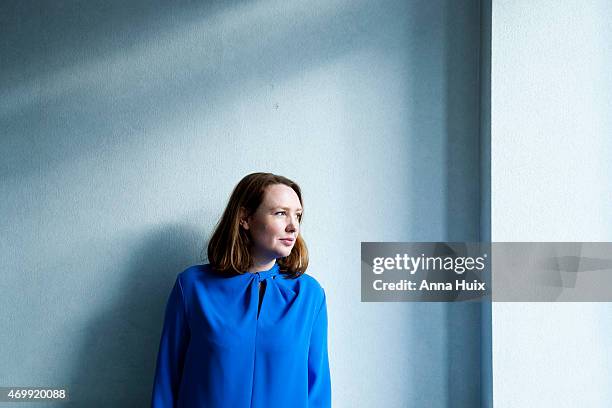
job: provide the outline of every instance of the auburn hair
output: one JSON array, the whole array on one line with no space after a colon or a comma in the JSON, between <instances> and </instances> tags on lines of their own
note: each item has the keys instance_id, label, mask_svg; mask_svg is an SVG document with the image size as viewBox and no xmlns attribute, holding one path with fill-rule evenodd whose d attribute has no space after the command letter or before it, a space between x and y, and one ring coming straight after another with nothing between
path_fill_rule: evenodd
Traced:
<instances>
[{"instance_id":1,"label":"auburn hair","mask_svg":"<svg viewBox=\"0 0 612 408\"><path fill-rule=\"evenodd\" d=\"M292 188L298 196L300 203L303 207L301 190L297 183L285 177L269 173L256 172L245 176L234 188L221 218L218 222L212 235L207 247L208 260L214 270L223 274L246 273L252 264L251 248L252 244L247 231L240 227L241 207L247 211L241 215L248 217L253 214L262 202L267 187L271 185L282 184ZM308 252L305 242L299 232L290 254L286 257L276 259L281 273L288 278L297 278L306 271L308 264Z\"/></svg>"}]
</instances>

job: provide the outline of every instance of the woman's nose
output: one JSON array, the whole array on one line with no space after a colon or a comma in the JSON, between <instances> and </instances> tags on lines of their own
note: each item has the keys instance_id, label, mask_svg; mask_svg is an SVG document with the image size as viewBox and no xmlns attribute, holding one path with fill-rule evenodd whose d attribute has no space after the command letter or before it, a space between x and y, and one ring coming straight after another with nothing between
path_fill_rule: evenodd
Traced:
<instances>
[{"instance_id":1,"label":"woman's nose","mask_svg":"<svg viewBox=\"0 0 612 408\"><path fill-rule=\"evenodd\" d=\"M298 227L299 223L297 219L298 218L291 218L288 224L287 229L292 231L296 231Z\"/></svg>"}]
</instances>

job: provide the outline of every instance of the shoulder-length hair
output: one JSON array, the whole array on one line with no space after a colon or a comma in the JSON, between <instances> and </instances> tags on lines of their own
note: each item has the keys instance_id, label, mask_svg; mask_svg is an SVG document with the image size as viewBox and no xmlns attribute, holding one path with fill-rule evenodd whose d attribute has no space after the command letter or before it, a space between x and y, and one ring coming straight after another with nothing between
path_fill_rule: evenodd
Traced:
<instances>
[{"instance_id":1,"label":"shoulder-length hair","mask_svg":"<svg viewBox=\"0 0 612 408\"><path fill-rule=\"evenodd\" d=\"M217 224L207 247L208 260L214 270L226 274L245 273L252 265L252 258L250 250L252 245L248 233L240 226L241 206L247 211L241 215L248 217L253 214L263 201L265 190L268 186L276 184L283 184L293 189L296 193L302 206L303 204L301 190L297 183L285 177L269 173L256 172L245 176L235 187L221 218ZM306 245L299 232L291 252L287 257L277 259L280 271L289 278L297 278L306 271L308 264L308 253Z\"/></svg>"}]
</instances>

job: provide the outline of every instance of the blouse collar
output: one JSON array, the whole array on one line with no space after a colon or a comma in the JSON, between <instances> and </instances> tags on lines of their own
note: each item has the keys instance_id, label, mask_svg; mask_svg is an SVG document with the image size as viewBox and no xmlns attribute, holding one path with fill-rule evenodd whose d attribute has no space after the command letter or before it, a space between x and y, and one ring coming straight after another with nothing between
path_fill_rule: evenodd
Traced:
<instances>
[{"instance_id":1,"label":"blouse collar","mask_svg":"<svg viewBox=\"0 0 612 408\"><path fill-rule=\"evenodd\" d=\"M270 269L256 272L252 272L248 271L248 272L244 274L251 274L257 276L259 281L265 280L266 279L270 277L274 277L280 273L280 269L278 264L276 261L273 266Z\"/></svg>"}]
</instances>

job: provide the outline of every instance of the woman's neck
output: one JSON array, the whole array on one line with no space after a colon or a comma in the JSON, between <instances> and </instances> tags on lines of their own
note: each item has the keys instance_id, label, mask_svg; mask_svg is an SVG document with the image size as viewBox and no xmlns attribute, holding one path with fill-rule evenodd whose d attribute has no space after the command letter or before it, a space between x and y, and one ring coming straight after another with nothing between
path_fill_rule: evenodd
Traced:
<instances>
[{"instance_id":1,"label":"woman's neck","mask_svg":"<svg viewBox=\"0 0 612 408\"><path fill-rule=\"evenodd\" d=\"M253 273L262 271L266 271L272 268L276 262L276 258L271 260L267 260L263 261L259 260L253 260L253 265L249 268L249 272L253 272Z\"/></svg>"}]
</instances>

